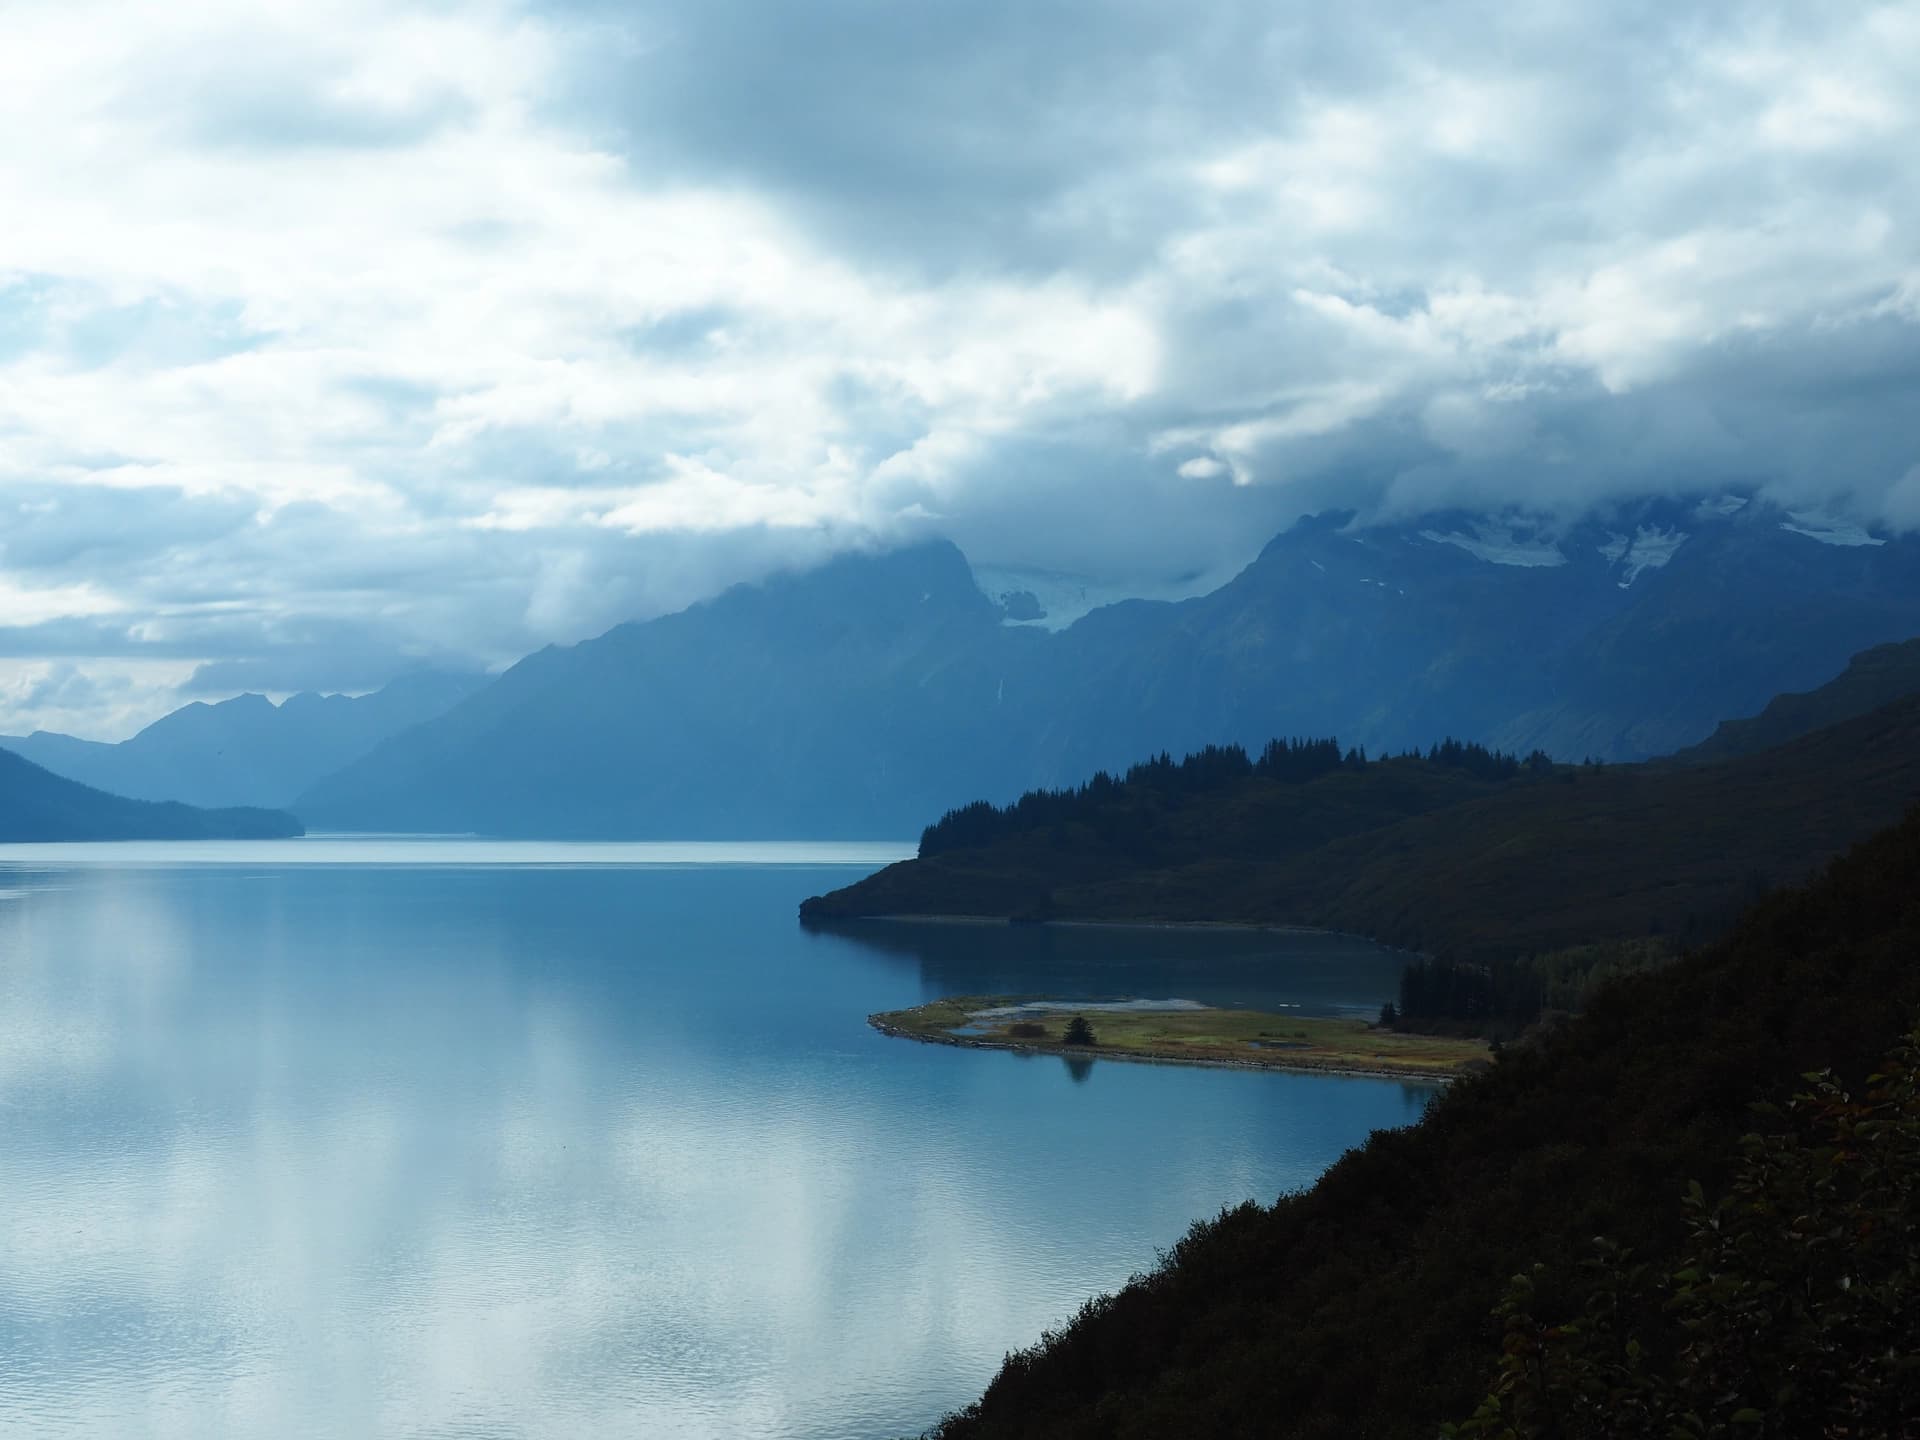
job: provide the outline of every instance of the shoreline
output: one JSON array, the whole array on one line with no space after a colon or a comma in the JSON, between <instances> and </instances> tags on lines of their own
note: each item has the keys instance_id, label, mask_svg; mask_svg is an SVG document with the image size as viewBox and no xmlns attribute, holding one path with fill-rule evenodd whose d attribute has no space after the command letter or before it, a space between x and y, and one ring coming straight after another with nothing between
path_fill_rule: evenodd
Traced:
<instances>
[{"instance_id":1,"label":"shoreline","mask_svg":"<svg viewBox=\"0 0 1920 1440\"><path fill-rule=\"evenodd\" d=\"M1042 920L1026 920L1008 916L931 913L897 912L831 918L842 921L871 921L968 927L996 927L1019 928L1035 927L1236 931L1333 935L1366 940L1373 944L1379 943L1366 936L1316 926L1208 920L1102 919L1051 918Z\"/></svg>"},{"instance_id":2,"label":"shoreline","mask_svg":"<svg viewBox=\"0 0 1920 1440\"><path fill-rule=\"evenodd\" d=\"M954 927L1055 928L1186 931L1315 936L1324 936L1358 941L1395 954L1426 958L1428 952L1401 946L1362 933L1312 925L1206 920L1052 918L1041 920L1024 920L1006 916L935 913L890 912L849 916L826 917L813 923L839 924L873 922Z\"/></svg>"},{"instance_id":3,"label":"shoreline","mask_svg":"<svg viewBox=\"0 0 1920 1440\"><path fill-rule=\"evenodd\" d=\"M1136 1063L1281 1072L1345 1078L1416 1082L1443 1090L1459 1076L1412 1067L1369 1067L1294 1059L1238 1058L1166 1055L1132 1048L1100 1045L1082 1047L1037 1040L1011 1040L987 1036L968 1036L917 1029L895 1023L888 1017L895 1012L877 1012L867 1016L868 1026L889 1037L954 1047L1067 1058L1106 1059Z\"/></svg>"}]
</instances>

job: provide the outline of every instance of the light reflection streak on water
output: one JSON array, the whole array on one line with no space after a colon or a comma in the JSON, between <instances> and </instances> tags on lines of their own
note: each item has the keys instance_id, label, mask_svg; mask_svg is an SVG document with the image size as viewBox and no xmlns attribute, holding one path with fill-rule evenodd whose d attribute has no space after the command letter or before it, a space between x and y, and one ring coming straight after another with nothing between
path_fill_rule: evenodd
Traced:
<instances>
[{"instance_id":1,"label":"light reflection streak on water","mask_svg":"<svg viewBox=\"0 0 1920 1440\"><path fill-rule=\"evenodd\" d=\"M796 930L792 902L843 877L831 870L282 867L259 858L233 866L15 868L0 883L29 893L0 906L0 1427L40 1435L890 1435L916 1430L977 1391L1003 1354L1144 1265L1196 1215L1302 1183L1369 1127L1413 1118L1419 1096L1373 1082L1100 1064L1079 1084L1058 1063L890 1042L864 1027L866 1011L915 1001L952 958L930 958Z\"/></svg>"}]
</instances>

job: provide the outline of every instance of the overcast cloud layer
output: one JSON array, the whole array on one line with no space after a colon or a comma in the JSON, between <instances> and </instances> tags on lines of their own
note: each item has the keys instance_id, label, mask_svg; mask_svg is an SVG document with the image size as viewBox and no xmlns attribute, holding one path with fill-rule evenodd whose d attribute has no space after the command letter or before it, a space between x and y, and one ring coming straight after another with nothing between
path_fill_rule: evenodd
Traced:
<instances>
[{"instance_id":1,"label":"overcast cloud layer","mask_svg":"<svg viewBox=\"0 0 1920 1440\"><path fill-rule=\"evenodd\" d=\"M189 695L371 687L416 660L492 665L837 548L939 530L983 563L1042 566L1146 583L1231 569L1298 513L1338 502L1384 516L1462 502L1564 512L1611 495L1753 484L1895 530L1920 526L1920 6L1245 4L695 0L680 5L11 0L0 73L0 725L116 737Z\"/></svg>"}]
</instances>

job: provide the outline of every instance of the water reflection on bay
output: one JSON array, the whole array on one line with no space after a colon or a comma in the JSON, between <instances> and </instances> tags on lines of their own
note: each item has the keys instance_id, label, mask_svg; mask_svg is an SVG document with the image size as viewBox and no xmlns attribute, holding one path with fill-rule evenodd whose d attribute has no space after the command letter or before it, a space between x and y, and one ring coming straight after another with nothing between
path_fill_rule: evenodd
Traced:
<instances>
[{"instance_id":1,"label":"water reflection on bay","mask_svg":"<svg viewBox=\"0 0 1920 1440\"><path fill-rule=\"evenodd\" d=\"M815 922L811 933L847 941L910 965L921 981L921 997L1029 993L1076 997L1186 998L1228 1007L1289 1009L1308 1015L1373 1015L1395 993L1405 956L1356 937L1315 931L1212 927L1083 925L1025 925L891 920Z\"/></svg>"},{"instance_id":2,"label":"water reflection on bay","mask_svg":"<svg viewBox=\"0 0 1920 1440\"><path fill-rule=\"evenodd\" d=\"M0 1430L47 1435L887 1435L915 1431L978 1390L1003 1355L1150 1261L1194 1217L1303 1183L1370 1127L1413 1119L1425 1092L1377 1082L1111 1064L1068 1068L883 1039L863 1025L865 1013L918 1001L946 966L843 935L803 935L791 920L796 900L847 875L788 867L524 869L278 867L266 857L250 866L14 868L0 931Z\"/></svg>"}]
</instances>

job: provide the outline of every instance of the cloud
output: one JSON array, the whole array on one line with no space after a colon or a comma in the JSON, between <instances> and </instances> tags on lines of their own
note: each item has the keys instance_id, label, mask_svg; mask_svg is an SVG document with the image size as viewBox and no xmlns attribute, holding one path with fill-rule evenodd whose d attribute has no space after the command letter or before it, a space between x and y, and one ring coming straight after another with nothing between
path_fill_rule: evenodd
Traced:
<instances>
[{"instance_id":1,"label":"cloud","mask_svg":"<svg viewBox=\"0 0 1920 1440\"><path fill-rule=\"evenodd\" d=\"M1774 11L1697 6L1433 10L1380 0L1292 13L1246 2L885 5L878 0L621 4L353 0L270 10L233 1L21 0L0 71L0 576L10 654L193 660L207 686L253 673L341 688L408 656L493 664L847 545L938 528L986 563L1036 565L1143 582L1229 569L1300 512L1335 503L1386 516L1459 502L1563 511L1630 490L1692 491L1736 479L1874 523L1910 525L1920 347L1918 19L1901 5Z\"/></svg>"},{"instance_id":2,"label":"cloud","mask_svg":"<svg viewBox=\"0 0 1920 1440\"><path fill-rule=\"evenodd\" d=\"M0 733L23 736L39 729L71 734L90 739L120 740L178 701L180 683L191 673L191 663L144 659L129 661L88 655L84 663L71 660L25 660L0 658Z\"/></svg>"}]
</instances>

